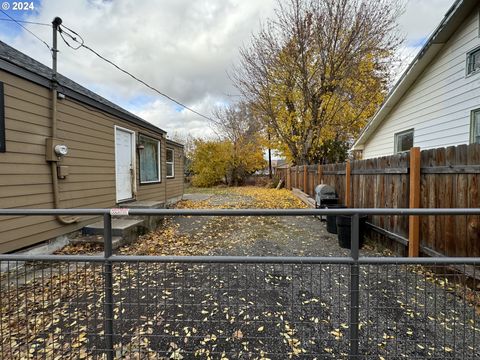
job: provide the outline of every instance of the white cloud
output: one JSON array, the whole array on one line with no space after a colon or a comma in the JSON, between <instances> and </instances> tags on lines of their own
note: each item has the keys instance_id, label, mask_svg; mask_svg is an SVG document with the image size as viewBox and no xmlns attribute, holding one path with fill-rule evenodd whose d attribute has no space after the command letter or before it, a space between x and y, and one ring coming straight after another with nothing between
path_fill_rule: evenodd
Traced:
<instances>
[{"instance_id":1,"label":"white cloud","mask_svg":"<svg viewBox=\"0 0 480 360\"><path fill-rule=\"evenodd\" d=\"M226 74L238 57L238 48L249 41L251 34L257 31L261 20L273 14L275 0L204 0L200 1L182 0L123 0L113 1L91 0L43 0L37 13L28 19L50 23L55 16L61 16L65 25L81 34L88 45L116 63L164 92L208 116L214 104L230 102L229 94L237 94ZM213 135L205 120L187 111L177 111L176 107L85 50L73 51L60 42L58 70L63 74L134 112L140 116L171 133L190 134L197 136ZM437 25L453 0L412 0L407 5L406 12L399 20L402 30L406 34L405 57L419 49L415 42L427 36ZM2 39L21 51L50 66L51 58L45 46L23 30L18 36L16 32L4 33L0 31ZM30 29L50 43L51 39L51 28L28 25Z\"/></svg>"},{"instance_id":2,"label":"white cloud","mask_svg":"<svg viewBox=\"0 0 480 360\"><path fill-rule=\"evenodd\" d=\"M401 60L397 70L397 78L408 67L409 63L413 60L428 38L438 26L449 8L453 4L453 0L411 0L406 3L405 12L398 20L401 34L405 40L398 52L398 56Z\"/></svg>"}]
</instances>

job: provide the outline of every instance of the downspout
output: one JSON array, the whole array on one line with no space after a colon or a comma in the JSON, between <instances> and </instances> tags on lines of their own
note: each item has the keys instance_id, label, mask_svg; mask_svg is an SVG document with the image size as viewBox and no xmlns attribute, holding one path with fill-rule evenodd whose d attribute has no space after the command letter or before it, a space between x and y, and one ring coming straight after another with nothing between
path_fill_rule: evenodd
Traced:
<instances>
[{"instance_id":1,"label":"downspout","mask_svg":"<svg viewBox=\"0 0 480 360\"><path fill-rule=\"evenodd\" d=\"M57 50L57 34L58 26L63 22L59 17L55 17L52 22L53 36L52 61L53 63L52 86L52 106L51 129L52 147L57 137ZM60 205L58 179L58 171L57 167L58 157L57 160L51 160L50 162L52 181L52 185L54 204L54 209L59 209ZM78 221L78 217L69 218L58 215L56 217L57 221L63 224L71 224ZM51 151L53 150L47 148L47 152Z\"/></svg>"}]
</instances>

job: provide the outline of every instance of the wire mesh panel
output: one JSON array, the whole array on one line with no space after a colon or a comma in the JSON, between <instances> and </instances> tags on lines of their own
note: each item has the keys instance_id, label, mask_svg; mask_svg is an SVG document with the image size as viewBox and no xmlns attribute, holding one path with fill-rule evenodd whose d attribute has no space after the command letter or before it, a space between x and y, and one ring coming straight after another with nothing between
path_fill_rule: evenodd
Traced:
<instances>
[{"instance_id":1,"label":"wire mesh panel","mask_svg":"<svg viewBox=\"0 0 480 360\"><path fill-rule=\"evenodd\" d=\"M348 358L349 348L351 286L352 264L334 264L282 263L279 257L279 263L169 262L141 261L112 262L113 287L109 289L105 277L110 267L101 262L2 261L0 309L0 359L61 359L65 358L106 359L107 354L116 359L175 359L190 358L251 359L303 358L307 359ZM437 359L441 358L470 359L480 358L479 293L479 266L409 265L382 263L360 265L359 359ZM113 291L113 303L107 304L105 295L108 290ZM108 305L114 310L112 320L106 317ZM106 331L109 319L113 327L112 334ZM109 349L109 337L113 346Z\"/></svg>"},{"instance_id":2,"label":"wire mesh panel","mask_svg":"<svg viewBox=\"0 0 480 360\"><path fill-rule=\"evenodd\" d=\"M472 266L416 265L381 264L379 265L362 265L360 274L361 278L360 293L361 300L360 309L360 352L364 358L388 358L439 359L447 358L464 359L480 359L480 326L478 319L480 312L480 283L477 279L480 274L480 268Z\"/></svg>"},{"instance_id":3,"label":"wire mesh panel","mask_svg":"<svg viewBox=\"0 0 480 360\"><path fill-rule=\"evenodd\" d=\"M190 358L235 359L242 358L273 359L293 357L312 358L328 358L348 353L348 344L344 341L348 322L348 265L239 264L206 263L202 264L164 264L139 262L115 264L115 352L117 357L128 356L144 358Z\"/></svg>"},{"instance_id":4,"label":"wire mesh panel","mask_svg":"<svg viewBox=\"0 0 480 360\"><path fill-rule=\"evenodd\" d=\"M103 304L104 292L102 274L102 264L94 264L73 262L69 263L1 261L0 332L0 359L52 359L77 358L102 358L105 350Z\"/></svg>"}]
</instances>

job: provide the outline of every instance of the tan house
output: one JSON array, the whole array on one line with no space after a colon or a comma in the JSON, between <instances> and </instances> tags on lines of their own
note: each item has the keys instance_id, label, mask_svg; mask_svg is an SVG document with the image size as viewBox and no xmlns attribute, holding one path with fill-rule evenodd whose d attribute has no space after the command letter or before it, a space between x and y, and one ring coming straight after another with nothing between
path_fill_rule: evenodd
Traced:
<instances>
[{"instance_id":1,"label":"tan house","mask_svg":"<svg viewBox=\"0 0 480 360\"><path fill-rule=\"evenodd\" d=\"M111 208L129 202L167 203L181 197L183 193L183 145L166 139L166 132L114 104L65 77L57 75L58 87L53 86L51 69L0 41L0 208ZM91 218L71 218L46 216L38 217L0 217L0 253L10 252L75 231L92 222Z\"/></svg>"}]
</instances>

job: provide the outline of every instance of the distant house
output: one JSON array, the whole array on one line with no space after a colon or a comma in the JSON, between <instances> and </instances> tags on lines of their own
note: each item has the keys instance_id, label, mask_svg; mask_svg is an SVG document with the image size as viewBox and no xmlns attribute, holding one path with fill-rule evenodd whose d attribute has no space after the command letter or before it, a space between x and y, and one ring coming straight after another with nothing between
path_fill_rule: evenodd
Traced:
<instances>
[{"instance_id":1,"label":"distant house","mask_svg":"<svg viewBox=\"0 0 480 360\"><path fill-rule=\"evenodd\" d=\"M51 69L0 41L0 208L94 208L115 207L126 202L140 201L160 204L177 199L183 195L183 145L166 139L166 132L116 105L63 76L58 75L58 93L54 96ZM80 229L93 219L81 218L74 222L71 218L39 217L0 217L0 253L12 251Z\"/></svg>"},{"instance_id":2,"label":"distant house","mask_svg":"<svg viewBox=\"0 0 480 360\"><path fill-rule=\"evenodd\" d=\"M287 160L285 159L272 159L272 166L273 168L277 168L283 166L285 166L287 164Z\"/></svg>"},{"instance_id":3,"label":"distant house","mask_svg":"<svg viewBox=\"0 0 480 360\"><path fill-rule=\"evenodd\" d=\"M362 158L370 158L392 154L408 150L414 145L424 149L471 143L480 143L480 3L476 0L458 0L451 7L440 24L431 36L390 93L381 107L368 124L351 149L362 153Z\"/></svg>"}]
</instances>

